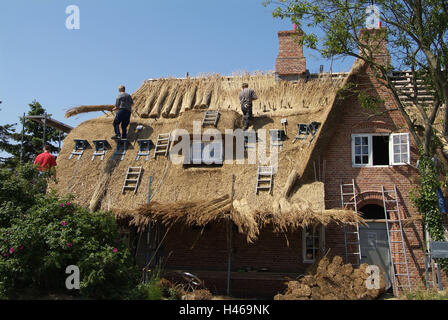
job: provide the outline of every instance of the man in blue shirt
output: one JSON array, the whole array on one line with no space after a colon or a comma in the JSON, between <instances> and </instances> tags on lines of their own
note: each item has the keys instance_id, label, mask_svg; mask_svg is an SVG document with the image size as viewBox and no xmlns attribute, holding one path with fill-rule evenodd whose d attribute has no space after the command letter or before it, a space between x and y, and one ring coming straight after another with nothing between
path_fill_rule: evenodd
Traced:
<instances>
[{"instance_id":1,"label":"man in blue shirt","mask_svg":"<svg viewBox=\"0 0 448 320\"><path fill-rule=\"evenodd\" d=\"M127 128L130 122L131 113L132 107L134 104L131 95L125 92L125 86L121 85L119 87L119 95L116 100L115 108L111 111L118 111L116 115L113 123L115 132L115 136L112 137L112 139L127 139ZM120 134L120 125L121 123L122 134Z\"/></svg>"}]
</instances>

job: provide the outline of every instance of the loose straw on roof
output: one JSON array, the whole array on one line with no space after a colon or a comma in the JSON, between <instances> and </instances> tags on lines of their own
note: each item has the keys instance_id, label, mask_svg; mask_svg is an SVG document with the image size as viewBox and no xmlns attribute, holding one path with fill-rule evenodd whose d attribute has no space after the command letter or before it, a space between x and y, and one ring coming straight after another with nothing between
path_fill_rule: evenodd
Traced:
<instances>
[{"instance_id":1,"label":"loose straw on roof","mask_svg":"<svg viewBox=\"0 0 448 320\"><path fill-rule=\"evenodd\" d=\"M104 111L111 111L114 107L114 105L83 105L85 106L80 106L72 108L70 108L65 114L65 118L69 118L78 114L91 112Z\"/></svg>"}]
</instances>

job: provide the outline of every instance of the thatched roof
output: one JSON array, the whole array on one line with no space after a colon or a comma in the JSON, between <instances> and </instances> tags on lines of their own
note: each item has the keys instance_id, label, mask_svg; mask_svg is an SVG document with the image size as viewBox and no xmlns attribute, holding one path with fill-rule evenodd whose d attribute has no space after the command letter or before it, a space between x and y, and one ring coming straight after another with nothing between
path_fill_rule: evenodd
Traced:
<instances>
[{"instance_id":1,"label":"thatched roof","mask_svg":"<svg viewBox=\"0 0 448 320\"><path fill-rule=\"evenodd\" d=\"M110 138L113 134L112 113L82 123L69 134L65 141L58 160L58 184L53 186L61 193L71 192L79 203L92 209L112 210L120 217L131 218L134 224L142 227L151 219L168 224L179 222L189 224L204 225L214 220L227 219L232 208L232 220L250 240L255 239L264 224L271 223L279 230L294 229L313 223L327 224L332 221L342 223L355 223L361 220L351 211L325 210L323 183L302 178L305 169L310 165L310 158L316 145L320 143L320 133L337 98L337 92L346 84L347 78L324 77L296 83L276 82L273 75L254 75L245 77L224 78L215 76L198 79L163 79L155 81L146 81L133 95L135 104L128 137L132 144L123 161L112 159L113 150L108 151L104 160L91 160L92 150L88 149L80 160L67 160L74 147L73 139L108 140L111 146L116 146ZM273 194L262 192L255 194L257 164L224 164L220 167L195 167L187 168L172 163L162 156L150 160L135 160L138 149L137 139L150 139L155 142L158 134L172 132L177 128L191 130L193 120L202 121L205 109L219 110L221 114L217 130L241 128L242 118L238 97L240 86L244 80L256 91L259 98L254 105L254 129L282 129L280 120L285 117L288 122L288 138L279 154L279 166L274 178ZM143 166L144 173L137 194L121 193L126 171L129 166ZM313 120L322 123L315 139L310 143L292 143L299 123L311 123ZM235 178L234 197L230 202L233 174ZM297 173L298 179L291 182L291 172ZM144 129L139 132L135 130L137 125L142 125ZM151 204L146 204L149 191L151 195ZM285 198L285 188L289 190Z\"/></svg>"}]
</instances>

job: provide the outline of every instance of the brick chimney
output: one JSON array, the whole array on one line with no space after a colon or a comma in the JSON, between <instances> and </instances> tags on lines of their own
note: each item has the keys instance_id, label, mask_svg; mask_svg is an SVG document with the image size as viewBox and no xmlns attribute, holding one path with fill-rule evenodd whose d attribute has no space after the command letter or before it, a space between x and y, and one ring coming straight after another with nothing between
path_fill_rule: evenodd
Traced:
<instances>
[{"instance_id":1,"label":"brick chimney","mask_svg":"<svg viewBox=\"0 0 448 320\"><path fill-rule=\"evenodd\" d=\"M359 36L360 42L364 43L369 47L372 52L372 57L374 61L385 66L390 65L391 61L390 53L387 48L387 29L383 27L380 28L370 29L365 28L361 30ZM364 50L367 56L370 52L364 48L360 48L360 54L363 54Z\"/></svg>"},{"instance_id":2,"label":"brick chimney","mask_svg":"<svg viewBox=\"0 0 448 320\"><path fill-rule=\"evenodd\" d=\"M306 69L306 61L303 52L303 47L298 43L299 37L303 36L303 32L295 29L294 30L278 32L279 46L279 52L276 60L275 71L278 79L287 80L296 80L305 75Z\"/></svg>"}]
</instances>

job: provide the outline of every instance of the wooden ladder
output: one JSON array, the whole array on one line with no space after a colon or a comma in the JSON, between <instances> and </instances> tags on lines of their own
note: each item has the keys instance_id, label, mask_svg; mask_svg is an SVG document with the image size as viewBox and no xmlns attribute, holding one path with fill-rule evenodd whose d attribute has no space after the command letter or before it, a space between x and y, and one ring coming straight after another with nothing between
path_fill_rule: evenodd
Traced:
<instances>
[{"instance_id":1,"label":"wooden ladder","mask_svg":"<svg viewBox=\"0 0 448 320\"><path fill-rule=\"evenodd\" d=\"M272 166L259 166L257 169L256 189L256 193L257 195L260 190L268 190L271 195L272 193L272 189L273 177L274 171Z\"/></svg>"},{"instance_id":2,"label":"wooden ladder","mask_svg":"<svg viewBox=\"0 0 448 320\"><path fill-rule=\"evenodd\" d=\"M159 134L157 138L154 155L153 154L153 158L156 158L157 155L160 154L167 156L168 156L170 141L170 133L166 133L164 134Z\"/></svg>"},{"instance_id":3,"label":"wooden ladder","mask_svg":"<svg viewBox=\"0 0 448 320\"><path fill-rule=\"evenodd\" d=\"M135 195L136 194L139 184L141 178L142 168L143 167L128 167L128 169L125 178L122 190L122 194L124 194L126 189L133 190Z\"/></svg>"}]
</instances>

